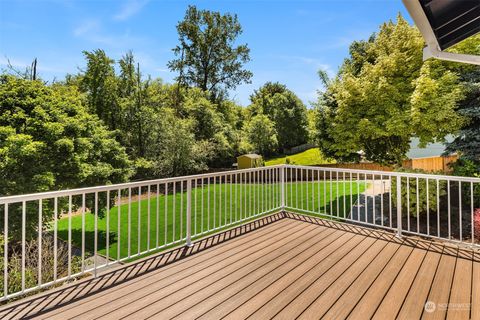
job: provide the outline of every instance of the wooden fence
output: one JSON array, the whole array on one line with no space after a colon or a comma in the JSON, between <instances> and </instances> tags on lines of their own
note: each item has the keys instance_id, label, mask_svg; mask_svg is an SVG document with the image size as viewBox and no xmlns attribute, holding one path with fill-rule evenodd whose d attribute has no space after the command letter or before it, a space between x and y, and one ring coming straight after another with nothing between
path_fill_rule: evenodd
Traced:
<instances>
[{"instance_id":1,"label":"wooden fence","mask_svg":"<svg viewBox=\"0 0 480 320\"><path fill-rule=\"evenodd\" d=\"M452 170L449 165L457 161L459 155L450 155L452 156L438 157L440 156L435 157L431 157L410 159L403 161L402 167L409 169L420 169L424 170L428 172L435 172L442 171L440 172L450 173Z\"/></svg>"},{"instance_id":2,"label":"wooden fence","mask_svg":"<svg viewBox=\"0 0 480 320\"><path fill-rule=\"evenodd\" d=\"M419 169L423 170L427 172L438 172L451 173L452 169L450 168L450 164L454 163L458 159L458 155L453 155L442 157L442 156L419 158L404 160L401 166L406 169ZM385 166L375 163L368 163L346 163L328 164L316 165L319 167L328 167L349 169L364 170L387 171L393 171L395 167L389 166Z\"/></svg>"}]
</instances>

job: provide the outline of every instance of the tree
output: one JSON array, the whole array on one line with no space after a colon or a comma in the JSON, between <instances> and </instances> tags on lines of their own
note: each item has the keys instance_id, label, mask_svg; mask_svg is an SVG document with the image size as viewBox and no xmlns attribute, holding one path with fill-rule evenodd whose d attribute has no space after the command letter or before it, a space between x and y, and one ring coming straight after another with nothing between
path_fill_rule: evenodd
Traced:
<instances>
[{"instance_id":1,"label":"tree","mask_svg":"<svg viewBox=\"0 0 480 320\"><path fill-rule=\"evenodd\" d=\"M253 73L244 69L244 64L250 60L248 46L244 44L236 46L237 38L243 31L236 15L226 14L204 10L199 10L194 6L189 6L186 12L184 20L178 23L177 28L180 44L173 49L174 54L179 58L170 61L168 65L169 69L179 73L177 80L180 85L195 86L204 91L209 91L214 99L225 95L226 90L233 89L241 83L249 83Z\"/></svg>"},{"instance_id":2,"label":"tree","mask_svg":"<svg viewBox=\"0 0 480 320\"><path fill-rule=\"evenodd\" d=\"M284 85L277 83L268 82L259 89L255 91L250 98L252 105L248 107L252 115L264 114L273 122L277 133L278 143L278 147L280 151L308 142L308 128L307 109L300 99Z\"/></svg>"},{"instance_id":3,"label":"tree","mask_svg":"<svg viewBox=\"0 0 480 320\"><path fill-rule=\"evenodd\" d=\"M458 70L464 87L465 96L463 100L459 102L458 113L467 119L467 120L451 143L447 144L446 153L460 152L463 159L471 161L473 166L477 166L477 173L480 172L480 68L477 66L470 66L462 64L449 64L447 65ZM480 55L480 35L475 36L465 40L454 47L451 51L455 51L461 53Z\"/></svg>"},{"instance_id":4,"label":"tree","mask_svg":"<svg viewBox=\"0 0 480 320\"><path fill-rule=\"evenodd\" d=\"M131 173L130 163L124 148L115 140L114 135L96 116L89 113L84 97L76 88L57 84L49 86L40 81L31 81L9 76L0 76L0 195L13 195L44 191L66 189L122 182L127 181ZM12 230L21 225L21 214L12 208L11 220ZM33 214L27 218L27 230L29 234L36 226L38 214ZM45 223L49 222L48 217L53 215L51 210L44 210ZM35 209L27 212L36 213ZM19 234L12 231L11 235ZM34 206L34 202L28 204Z\"/></svg>"},{"instance_id":5,"label":"tree","mask_svg":"<svg viewBox=\"0 0 480 320\"><path fill-rule=\"evenodd\" d=\"M324 153L341 161L358 160L358 152L363 151L367 159L384 164L400 164L409 150L411 137L418 137L423 144L444 140L445 136L456 131L464 120L455 113L457 103L462 97L461 86L457 75L449 70L440 70L433 67L430 61L423 63L422 58L423 40L417 29L411 26L399 15L396 23L390 22L383 24L377 34L361 45L356 44L351 47L351 58L347 59L336 78L329 84L326 90L321 96L317 104L318 112L319 131L323 139L320 146Z\"/></svg>"},{"instance_id":6,"label":"tree","mask_svg":"<svg viewBox=\"0 0 480 320\"><path fill-rule=\"evenodd\" d=\"M108 57L103 50L98 49L91 52L85 51L83 53L87 61L87 67L82 77L80 84L82 91L87 93L88 100L88 104L90 111L96 113L99 117L111 129L117 129L119 120L118 117L117 82L113 65L115 61Z\"/></svg>"},{"instance_id":7,"label":"tree","mask_svg":"<svg viewBox=\"0 0 480 320\"><path fill-rule=\"evenodd\" d=\"M275 129L274 124L267 116L262 114L258 114L245 124L244 132L250 151L255 151L263 155L267 155L272 154L275 150L277 146L277 137Z\"/></svg>"}]
</instances>

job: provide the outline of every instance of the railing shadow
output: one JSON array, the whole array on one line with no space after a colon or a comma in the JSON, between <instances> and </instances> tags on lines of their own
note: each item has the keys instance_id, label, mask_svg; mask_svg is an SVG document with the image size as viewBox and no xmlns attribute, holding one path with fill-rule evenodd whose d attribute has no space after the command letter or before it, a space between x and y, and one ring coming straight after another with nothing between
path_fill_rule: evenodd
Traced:
<instances>
[{"instance_id":1,"label":"railing shadow","mask_svg":"<svg viewBox=\"0 0 480 320\"><path fill-rule=\"evenodd\" d=\"M149 273L165 266L169 265L235 238L249 233L270 224L285 218L283 211L275 214L258 219L237 227L205 238L197 241L192 247L180 247L125 265L116 268L100 275L95 278L91 277L72 282L61 287L38 294L0 307L0 319L27 318L41 315L71 303L93 295L103 290L111 288Z\"/></svg>"}]
</instances>

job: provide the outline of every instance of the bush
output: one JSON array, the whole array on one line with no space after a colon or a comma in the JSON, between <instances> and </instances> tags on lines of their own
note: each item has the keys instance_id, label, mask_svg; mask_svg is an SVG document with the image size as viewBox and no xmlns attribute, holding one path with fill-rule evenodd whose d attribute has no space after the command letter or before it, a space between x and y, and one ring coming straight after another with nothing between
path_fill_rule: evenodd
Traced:
<instances>
[{"instance_id":1,"label":"bush","mask_svg":"<svg viewBox=\"0 0 480 320\"><path fill-rule=\"evenodd\" d=\"M417 216L417 204L418 206L418 212L420 215L427 214L427 202L430 212L437 212L437 199L439 199L446 194L447 185L446 181L439 181L438 196L437 195L437 184L435 179L428 179L428 200L427 197L427 179L423 178L418 178L418 203L417 200L417 178L410 178L408 182L409 186L407 190L407 178L402 176L401 180L402 188L401 186L402 204L402 212L407 212L408 209L412 216ZM397 184L397 178L393 177L392 180L391 191L393 204L396 204L397 200L396 192ZM426 172L419 169L405 169L397 169L396 172L414 173L421 174L425 174Z\"/></svg>"},{"instance_id":2,"label":"bush","mask_svg":"<svg viewBox=\"0 0 480 320\"><path fill-rule=\"evenodd\" d=\"M21 248L19 243L9 243L8 266L8 293L13 293L21 291L22 287L22 255ZM25 288L35 287L38 283L38 254L39 248L37 240L26 241L25 270ZM53 280L54 252L54 241L51 235L46 234L42 239L42 264L41 268L42 274L42 284ZM57 278L61 278L68 275L68 245L59 239L57 243ZM81 258L72 254L71 269L72 274L77 273L81 270ZM0 235L0 265L4 266L4 238ZM3 271L0 274L0 292L4 292L4 276Z\"/></svg>"}]
</instances>

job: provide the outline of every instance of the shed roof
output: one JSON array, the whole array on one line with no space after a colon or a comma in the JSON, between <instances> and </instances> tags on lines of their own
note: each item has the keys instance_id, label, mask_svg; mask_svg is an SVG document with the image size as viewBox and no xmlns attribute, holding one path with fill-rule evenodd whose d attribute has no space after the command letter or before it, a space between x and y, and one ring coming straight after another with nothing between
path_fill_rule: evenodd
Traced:
<instances>
[{"instance_id":1,"label":"shed roof","mask_svg":"<svg viewBox=\"0 0 480 320\"><path fill-rule=\"evenodd\" d=\"M253 154L254 153L250 154L245 154L238 157L237 158L243 157L254 158L262 158L262 156L257 154Z\"/></svg>"}]
</instances>

